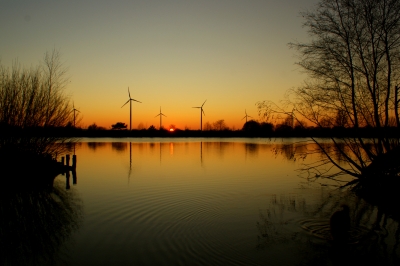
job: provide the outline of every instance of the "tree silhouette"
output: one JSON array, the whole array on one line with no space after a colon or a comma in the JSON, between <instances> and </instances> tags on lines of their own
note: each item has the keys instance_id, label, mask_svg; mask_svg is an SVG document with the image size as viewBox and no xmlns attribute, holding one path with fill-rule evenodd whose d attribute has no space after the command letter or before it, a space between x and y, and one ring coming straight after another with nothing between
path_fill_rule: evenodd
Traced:
<instances>
[{"instance_id":1,"label":"tree silhouette","mask_svg":"<svg viewBox=\"0 0 400 266\"><path fill-rule=\"evenodd\" d=\"M211 126L210 122L206 122L204 125L203 129L206 131L208 131L212 130L212 124Z\"/></svg>"},{"instance_id":2,"label":"tree silhouette","mask_svg":"<svg viewBox=\"0 0 400 266\"><path fill-rule=\"evenodd\" d=\"M227 129L227 127L225 123L224 119L221 119L213 123L213 129L219 131L221 131Z\"/></svg>"},{"instance_id":3,"label":"tree silhouette","mask_svg":"<svg viewBox=\"0 0 400 266\"><path fill-rule=\"evenodd\" d=\"M97 125L98 124L94 123L88 126L88 130L92 131L97 130L105 130L105 128Z\"/></svg>"},{"instance_id":4,"label":"tree silhouette","mask_svg":"<svg viewBox=\"0 0 400 266\"><path fill-rule=\"evenodd\" d=\"M112 125L112 129L117 130L126 129L127 127L127 125L125 123L121 122L117 122L117 123Z\"/></svg>"},{"instance_id":5,"label":"tree silhouette","mask_svg":"<svg viewBox=\"0 0 400 266\"><path fill-rule=\"evenodd\" d=\"M243 131L252 132L258 132L260 129L260 123L254 120L250 120L248 121L244 124L242 129Z\"/></svg>"},{"instance_id":6,"label":"tree silhouette","mask_svg":"<svg viewBox=\"0 0 400 266\"><path fill-rule=\"evenodd\" d=\"M54 156L62 151L65 146L63 143L70 141L70 138L61 137L51 133L54 128L64 128L73 121L72 106L69 98L64 92L68 79L66 76L66 70L61 63L59 53L54 50L50 53L46 53L42 64L34 68L28 69L22 69L15 63L10 70L0 65L0 125L2 133L0 139L0 153L29 154Z\"/></svg>"},{"instance_id":7,"label":"tree silhouette","mask_svg":"<svg viewBox=\"0 0 400 266\"><path fill-rule=\"evenodd\" d=\"M332 169L328 164L333 164L338 172L326 176L335 176L339 174L348 174L360 179L377 179L387 175L396 176L400 172L400 168L393 158L399 158L400 154L399 134L400 124L398 113L399 109L398 86L400 79L400 2L395 0L376 0L372 1L356 0L321 0L315 10L301 13L305 20L304 24L311 38L306 42L289 43L289 46L297 51L300 57L298 64L310 78L301 87L290 90L282 106L278 107L269 101L258 102L258 107L262 115L267 119L279 114L293 114L298 121L304 118L318 127L349 127L353 129L352 138L330 138L336 146L327 149L318 140L313 139L324 156L325 160L317 163L319 170L311 166L308 170L315 170L315 174L322 177L321 168ZM360 133L360 128L365 128L373 138L366 140ZM334 158L339 152L344 160L338 161ZM390 124L396 124L397 132L390 128Z\"/></svg>"}]
</instances>

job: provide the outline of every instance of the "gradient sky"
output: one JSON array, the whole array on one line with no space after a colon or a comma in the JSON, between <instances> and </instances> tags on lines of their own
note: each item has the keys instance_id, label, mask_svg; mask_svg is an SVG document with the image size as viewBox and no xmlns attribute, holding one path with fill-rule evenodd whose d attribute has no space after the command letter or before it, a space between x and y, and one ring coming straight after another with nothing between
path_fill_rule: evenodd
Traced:
<instances>
[{"instance_id":1,"label":"gradient sky","mask_svg":"<svg viewBox=\"0 0 400 266\"><path fill-rule=\"evenodd\" d=\"M224 119L227 126L237 128L243 127L245 113L258 120L256 102L264 100L278 100L282 98L286 90L300 85L305 77L296 65L296 54L286 46L291 41L308 39L306 29L302 28L302 18L299 12L312 9L319 0L198 0L144 0L118 1L92 0L69 1L39 0L35 1L21 0L3 0L0 5L0 60L3 65L10 66L16 59L24 67L36 66L41 60L46 51L51 52L54 48L60 52L71 80L66 90L83 116L81 126L86 127L93 123L108 128L114 123L120 121L129 124L129 104L120 108L128 99L128 85L132 96L143 103L132 103L132 128L137 128L141 122L146 128L152 125L159 127L159 117L155 118L161 107L164 114L163 125L167 127L172 124L179 128L200 129L200 110L192 107L201 105L205 100L203 123Z\"/></svg>"}]
</instances>

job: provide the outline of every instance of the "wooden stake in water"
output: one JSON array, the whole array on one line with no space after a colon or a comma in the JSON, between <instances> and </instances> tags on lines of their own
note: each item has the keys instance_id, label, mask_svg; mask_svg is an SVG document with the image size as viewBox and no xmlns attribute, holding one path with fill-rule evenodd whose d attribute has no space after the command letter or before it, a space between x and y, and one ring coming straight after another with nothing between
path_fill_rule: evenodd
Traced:
<instances>
[{"instance_id":1,"label":"wooden stake in water","mask_svg":"<svg viewBox=\"0 0 400 266\"><path fill-rule=\"evenodd\" d=\"M73 155L72 158L72 168L75 169L76 169L77 158L76 155Z\"/></svg>"}]
</instances>

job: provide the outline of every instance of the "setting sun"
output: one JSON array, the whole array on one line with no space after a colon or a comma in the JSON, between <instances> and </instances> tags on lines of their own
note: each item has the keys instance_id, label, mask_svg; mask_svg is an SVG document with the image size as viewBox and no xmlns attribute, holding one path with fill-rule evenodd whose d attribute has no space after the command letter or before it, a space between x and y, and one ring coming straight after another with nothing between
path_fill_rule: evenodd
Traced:
<instances>
[{"instance_id":1,"label":"setting sun","mask_svg":"<svg viewBox=\"0 0 400 266\"><path fill-rule=\"evenodd\" d=\"M172 132L174 131L174 128L170 128L169 131Z\"/></svg>"}]
</instances>

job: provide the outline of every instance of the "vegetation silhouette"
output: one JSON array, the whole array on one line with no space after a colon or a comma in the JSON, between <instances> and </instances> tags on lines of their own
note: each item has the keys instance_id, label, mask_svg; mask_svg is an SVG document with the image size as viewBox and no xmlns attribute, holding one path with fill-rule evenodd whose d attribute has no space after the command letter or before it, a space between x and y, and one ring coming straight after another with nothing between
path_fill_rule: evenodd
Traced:
<instances>
[{"instance_id":1,"label":"vegetation silhouette","mask_svg":"<svg viewBox=\"0 0 400 266\"><path fill-rule=\"evenodd\" d=\"M127 127L127 125L125 123L121 122L117 122L117 123L112 125L112 127L111 125L112 129L117 130L126 129Z\"/></svg>"},{"instance_id":2,"label":"vegetation silhouette","mask_svg":"<svg viewBox=\"0 0 400 266\"><path fill-rule=\"evenodd\" d=\"M310 194L320 195L320 200L309 200L307 196L294 194L284 195L272 195L265 209L260 210L260 216L256 224L258 231L258 243L257 248L263 250L279 249L281 245L285 247L285 252L289 252L297 258L296 264L302 265L397 265L400 261L400 224L398 219L394 219L386 209L368 202L350 190L343 191L327 186L314 187L312 182L306 189L316 190ZM341 229L348 228L343 238L335 238L332 234L331 220L343 205L348 206L349 212L345 211L347 216ZM292 218L297 216L304 217L300 219ZM291 247L295 249L288 251Z\"/></svg>"},{"instance_id":3,"label":"vegetation silhouette","mask_svg":"<svg viewBox=\"0 0 400 266\"><path fill-rule=\"evenodd\" d=\"M87 142L87 144L88 148L94 151L95 151L99 148L105 147L107 143L103 142Z\"/></svg>"},{"instance_id":4,"label":"vegetation silhouette","mask_svg":"<svg viewBox=\"0 0 400 266\"><path fill-rule=\"evenodd\" d=\"M92 123L94 124L89 125L87 129L87 131L91 132L96 131L102 131L106 130L106 128L98 126L96 123ZM75 132L79 134L79 130L78 132ZM80 131L82 131L81 129Z\"/></svg>"},{"instance_id":5,"label":"vegetation silhouette","mask_svg":"<svg viewBox=\"0 0 400 266\"><path fill-rule=\"evenodd\" d=\"M0 160L4 171L11 173L16 177L14 181L23 178L28 180L32 172L40 172L43 179L54 178L60 171L55 160L59 154L65 152L67 142L72 142L73 138L65 136L73 129L73 122L79 121L79 113L72 112L74 106L70 104L70 99L63 91L68 81L65 68L61 65L59 53L55 50L51 53L46 53L42 64L29 70L22 69L15 63L10 70L0 65ZM13 178L6 178L10 182Z\"/></svg>"},{"instance_id":6,"label":"vegetation silhouette","mask_svg":"<svg viewBox=\"0 0 400 266\"><path fill-rule=\"evenodd\" d=\"M340 243L345 243L348 241L350 226L350 211L348 206L344 204L343 203L340 210L334 212L330 218L330 229L333 240Z\"/></svg>"},{"instance_id":7,"label":"vegetation silhouette","mask_svg":"<svg viewBox=\"0 0 400 266\"><path fill-rule=\"evenodd\" d=\"M62 181L57 179L52 186L44 186L39 183L28 187L24 186L19 187L15 186L3 186L0 195L0 265L54 265L64 259L61 250L62 246L69 238L73 232L77 230L82 220L82 202L73 191L64 189ZM14 178L10 176L6 178Z\"/></svg>"},{"instance_id":8,"label":"vegetation silhouette","mask_svg":"<svg viewBox=\"0 0 400 266\"><path fill-rule=\"evenodd\" d=\"M123 152L127 149L128 145L128 143L126 142L112 142L111 145L113 150L117 151L118 152Z\"/></svg>"},{"instance_id":9,"label":"vegetation silhouette","mask_svg":"<svg viewBox=\"0 0 400 266\"><path fill-rule=\"evenodd\" d=\"M349 175L354 177L354 181L346 185L353 186L358 182L375 182L378 188L385 185L388 189L399 179L400 167L398 160L400 153L399 87L400 69L398 64L400 57L400 2L392 0L365 1L357 0L335 1L321 0L315 10L302 13L304 24L311 36L310 41L290 43L289 46L297 51L300 59L298 64L310 78L302 86L288 91L284 101L279 105L269 101L257 102L260 114L267 120L281 119L287 121L296 121L299 127L304 129L303 133L314 141L316 148L308 153L319 152L325 156L314 164L304 167L311 177L336 178L341 175ZM328 136L333 145L327 145L308 131L304 119L316 127L324 135ZM308 154L299 154L300 157ZM286 131L290 130L286 125Z\"/></svg>"}]
</instances>

